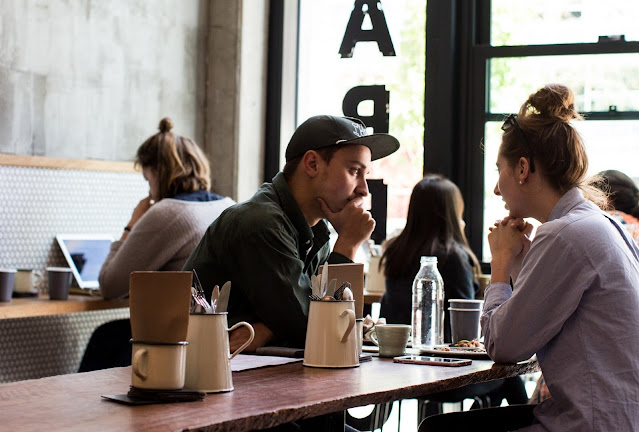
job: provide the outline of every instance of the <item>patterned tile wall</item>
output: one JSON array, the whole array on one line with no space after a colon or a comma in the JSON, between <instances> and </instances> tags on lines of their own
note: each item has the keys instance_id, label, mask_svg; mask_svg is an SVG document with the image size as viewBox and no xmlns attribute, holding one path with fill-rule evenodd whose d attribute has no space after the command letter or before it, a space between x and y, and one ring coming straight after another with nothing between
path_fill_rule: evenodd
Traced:
<instances>
[{"instance_id":1,"label":"patterned tile wall","mask_svg":"<svg viewBox=\"0 0 639 432\"><path fill-rule=\"evenodd\" d=\"M33 268L42 271L47 265L65 265L64 258L54 240L57 233L110 234L118 239L137 202L148 194L148 187L141 174L4 166L0 166L0 267ZM129 316L129 309L119 309L50 316L0 320L0 383L76 372L88 341L94 329L104 322Z\"/></svg>"},{"instance_id":2,"label":"patterned tile wall","mask_svg":"<svg viewBox=\"0 0 639 432\"><path fill-rule=\"evenodd\" d=\"M55 235L59 233L81 233L110 234L118 239L137 203L148 194L148 185L140 173L122 173L4 166L0 166L0 267L34 268L41 271L48 265L63 265L65 261L55 241Z\"/></svg>"}]
</instances>

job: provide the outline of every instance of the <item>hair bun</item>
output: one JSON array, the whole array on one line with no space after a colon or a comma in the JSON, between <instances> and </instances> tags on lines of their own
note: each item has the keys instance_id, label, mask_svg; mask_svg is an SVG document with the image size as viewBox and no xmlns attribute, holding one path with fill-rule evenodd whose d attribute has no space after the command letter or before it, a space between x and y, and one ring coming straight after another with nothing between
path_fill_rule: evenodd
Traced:
<instances>
[{"instance_id":1,"label":"hair bun","mask_svg":"<svg viewBox=\"0 0 639 432\"><path fill-rule=\"evenodd\" d=\"M552 119L568 122L574 119L582 119L581 115L577 112L574 106L574 93L567 87L560 84L549 84L540 89L535 93L530 95L525 105L536 114Z\"/></svg>"},{"instance_id":2,"label":"hair bun","mask_svg":"<svg viewBox=\"0 0 639 432\"><path fill-rule=\"evenodd\" d=\"M170 118L166 117L161 120L159 125L159 129L161 133L165 133L171 131L171 129L175 126Z\"/></svg>"}]
</instances>

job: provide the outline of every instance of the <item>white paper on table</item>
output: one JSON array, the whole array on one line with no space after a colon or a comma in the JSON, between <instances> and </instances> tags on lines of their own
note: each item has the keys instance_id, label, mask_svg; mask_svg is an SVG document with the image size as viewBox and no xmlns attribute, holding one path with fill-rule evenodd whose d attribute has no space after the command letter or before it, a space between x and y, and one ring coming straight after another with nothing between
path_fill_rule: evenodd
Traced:
<instances>
[{"instance_id":1,"label":"white paper on table","mask_svg":"<svg viewBox=\"0 0 639 432\"><path fill-rule=\"evenodd\" d=\"M271 366L281 365L291 363L303 361L303 358L282 357L258 355L247 355L239 354L231 360L231 372L237 372Z\"/></svg>"}]
</instances>

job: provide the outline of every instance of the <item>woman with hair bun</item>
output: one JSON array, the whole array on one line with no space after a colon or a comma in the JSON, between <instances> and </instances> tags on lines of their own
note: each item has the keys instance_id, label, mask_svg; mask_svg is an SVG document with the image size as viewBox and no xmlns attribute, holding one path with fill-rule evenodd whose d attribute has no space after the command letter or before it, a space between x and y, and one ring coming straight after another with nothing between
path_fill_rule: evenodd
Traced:
<instances>
[{"instance_id":1,"label":"woman with hair bun","mask_svg":"<svg viewBox=\"0 0 639 432\"><path fill-rule=\"evenodd\" d=\"M582 118L575 110L573 92L563 85L550 84L533 93L522 106L518 116L512 115L506 119L497 161L499 176L495 191L504 201L509 215L491 228L488 238L492 254L490 283L485 292L485 303L481 321L487 352L496 363L512 363L525 360L536 354L551 396L537 405L523 405L475 411L468 416L446 416L446 426L451 430L461 430L473 423L474 429L544 431L639 431L639 250L618 223L598 206L605 204L605 195L586 181L588 161L582 139L569 121ZM533 217L541 223L531 241L532 226L522 218ZM420 431L434 430L438 420L432 416Z\"/></svg>"},{"instance_id":2,"label":"woman with hair bun","mask_svg":"<svg viewBox=\"0 0 639 432\"><path fill-rule=\"evenodd\" d=\"M173 122L168 118L163 118L159 125L159 132L146 140L137 150L135 165L141 167L144 178L148 181L150 192L137 206L119 241L114 242L99 275L100 291L104 298L127 297L129 290L129 274L133 271L179 271L211 223L228 207L235 201L210 192L210 170L207 158L193 140L173 133Z\"/></svg>"}]
</instances>

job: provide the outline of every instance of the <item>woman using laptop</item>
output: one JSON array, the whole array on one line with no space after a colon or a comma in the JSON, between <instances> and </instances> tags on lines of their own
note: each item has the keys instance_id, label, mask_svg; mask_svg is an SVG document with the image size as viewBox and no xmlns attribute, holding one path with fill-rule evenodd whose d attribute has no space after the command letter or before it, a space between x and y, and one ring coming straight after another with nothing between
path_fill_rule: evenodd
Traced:
<instances>
[{"instance_id":1,"label":"woman using laptop","mask_svg":"<svg viewBox=\"0 0 639 432\"><path fill-rule=\"evenodd\" d=\"M235 202L230 198L225 198L210 192L210 170L207 158L194 141L171 132L174 123L168 118L163 118L159 125L159 132L148 139L138 148L134 164L141 167L144 177L149 183L150 195L141 200L135 209L119 241L113 243L99 276L100 290L104 298L127 297L129 290L129 276L132 271L179 271L192 251L199 242L208 226L228 207Z\"/></svg>"},{"instance_id":2,"label":"woman using laptop","mask_svg":"<svg viewBox=\"0 0 639 432\"><path fill-rule=\"evenodd\" d=\"M231 199L222 197L209 191L210 185L209 162L193 140L172 133L173 123L169 118L163 118L159 126L160 132L147 139L138 149L135 160L136 165L141 166L144 177L149 183L149 195L137 205L119 241L114 241L99 276L100 292L107 299L127 296L129 292L129 274L134 271L180 271L191 252L199 242L209 225L228 207L235 202ZM79 368L79 372L131 365L131 329L129 319L122 319L103 324L94 331L88 344Z\"/></svg>"}]
</instances>

